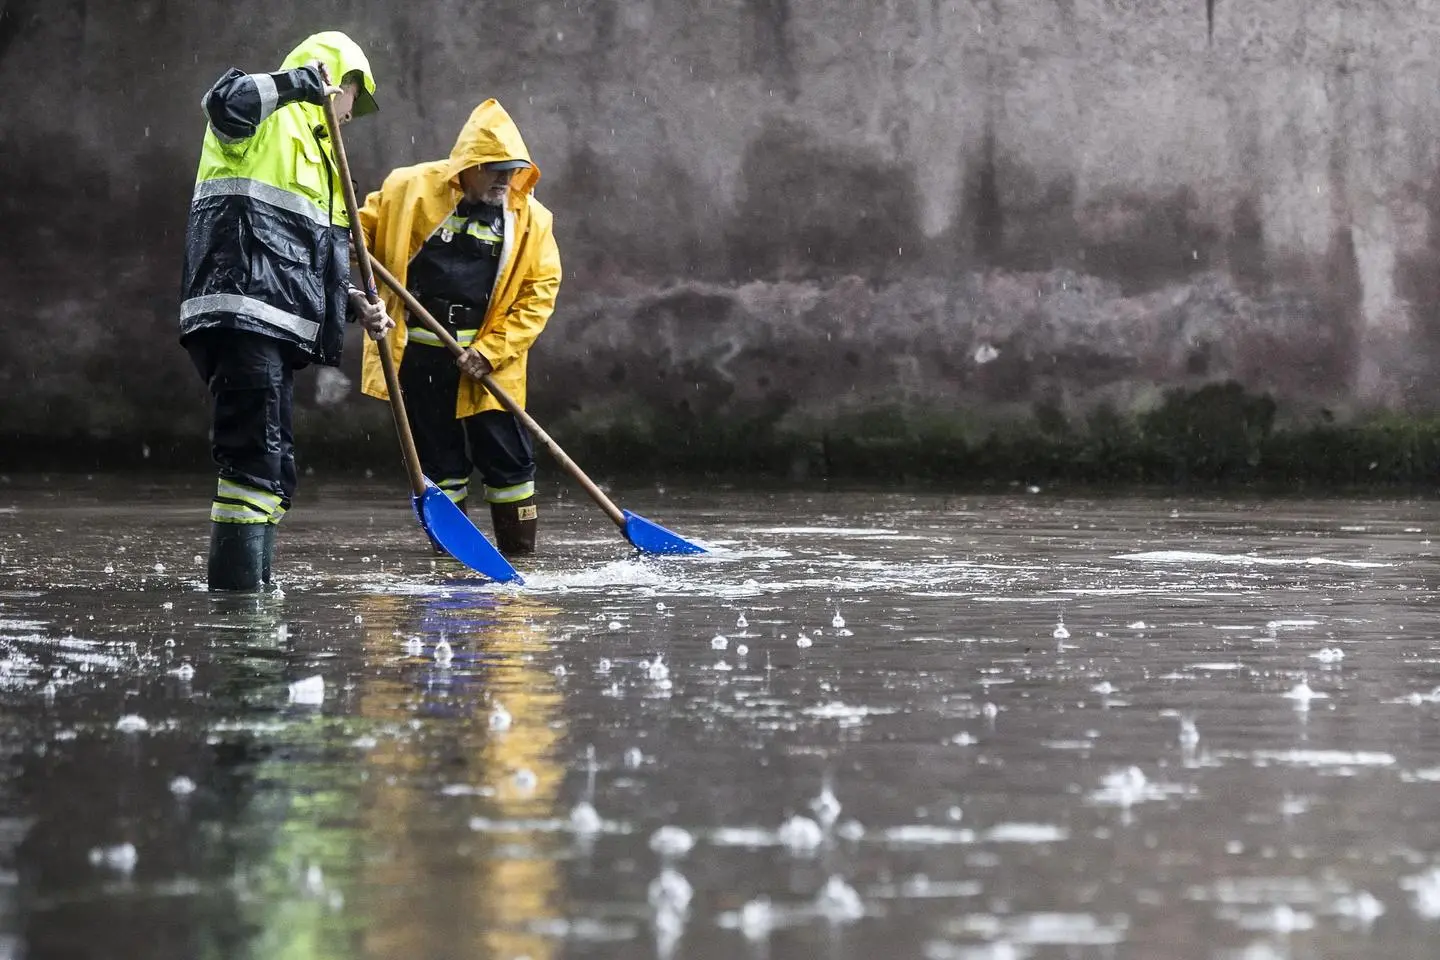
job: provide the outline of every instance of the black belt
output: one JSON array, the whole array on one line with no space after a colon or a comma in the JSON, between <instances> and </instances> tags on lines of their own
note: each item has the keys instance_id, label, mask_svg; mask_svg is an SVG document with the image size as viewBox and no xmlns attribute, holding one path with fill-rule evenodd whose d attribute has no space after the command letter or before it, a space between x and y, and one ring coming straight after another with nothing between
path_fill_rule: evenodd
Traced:
<instances>
[{"instance_id":1,"label":"black belt","mask_svg":"<svg viewBox=\"0 0 1440 960\"><path fill-rule=\"evenodd\" d=\"M486 310L465 304L454 303L436 298L419 297L420 304L435 318L453 330L472 328L479 329L483 324Z\"/></svg>"}]
</instances>

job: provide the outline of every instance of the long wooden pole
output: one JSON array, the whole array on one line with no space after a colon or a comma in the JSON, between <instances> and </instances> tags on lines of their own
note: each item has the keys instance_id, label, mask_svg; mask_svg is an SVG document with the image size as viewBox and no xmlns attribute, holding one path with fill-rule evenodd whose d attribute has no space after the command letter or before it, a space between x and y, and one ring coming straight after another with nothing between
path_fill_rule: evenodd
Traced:
<instances>
[{"instance_id":1,"label":"long wooden pole","mask_svg":"<svg viewBox=\"0 0 1440 960\"><path fill-rule=\"evenodd\" d=\"M324 106L325 116L336 158L350 224L350 234L366 295L373 303L378 302L371 265L360 221L357 201L339 125L332 101L327 97ZM387 334L375 341L387 386L392 414L413 493L418 497L425 493L426 483L406 412L402 393Z\"/></svg>"}]
</instances>

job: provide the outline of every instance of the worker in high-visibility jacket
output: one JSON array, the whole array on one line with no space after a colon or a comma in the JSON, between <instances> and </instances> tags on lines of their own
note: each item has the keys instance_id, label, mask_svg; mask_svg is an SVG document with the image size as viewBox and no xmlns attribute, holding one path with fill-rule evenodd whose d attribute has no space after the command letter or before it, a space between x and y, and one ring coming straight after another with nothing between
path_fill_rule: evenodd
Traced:
<instances>
[{"instance_id":1,"label":"worker in high-visibility jacket","mask_svg":"<svg viewBox=\"0 0 1440 960\"><path fill-rule=\"evenodd\" d=\"M322 104L331 96L340 122L375 111L375 82L363 50L342 32L323 32L309 37L289 54L278 72L249 74L231 68L209 90L200 102L208 122L187 227L179 337L213 396L212 455L220 471L211 509L211 537L206 579L211 590L255 590L272 581L276 530L297 486L291 418L294 371L311 363L338 366L347 317L360 320L372 337L380 337L392 325L383 309L350 285L349 220Z\"/></svg>"},{"instance_id":2,"label":"worker in high-visibility jacket","mask_svg":"<svg viewBox=\"0 0 1440 960\"><path fill-rule=\"evenodd\" d=\"M486 373L522 407L526 402L527 354L552 314L561 281L561 262L552 229L553 215L532 194L540 175L513 119L496 100L486 100L470 114L448 159L397 169L386 178L380 190L369 195L359 215L369 250L467 350L455 362L436 335L418 323L408 324L401 297L388 289L381 291L398 331L387 339L405 395L407 412L424 473L464 510L468 503L470 475L479 468L500 551L511 556L534 552L536 539L535 462L531 438L515 416L503 409L476 379ZM365 343L362 390L371 397L389 398L376 343Z\"/></svg>"}]
</instances>

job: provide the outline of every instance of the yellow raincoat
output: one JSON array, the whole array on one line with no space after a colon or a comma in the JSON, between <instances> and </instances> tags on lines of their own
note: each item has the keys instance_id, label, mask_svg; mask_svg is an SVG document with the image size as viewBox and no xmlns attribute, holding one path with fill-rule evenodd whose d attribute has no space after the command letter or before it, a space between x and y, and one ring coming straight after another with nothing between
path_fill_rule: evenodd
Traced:
<instances>
[{"instance_id":1,"label":"yellow raincoat","mask_svg":"<svg viewBox=\"0 0 1440 960\"><path fill-rule=\"evenodd\" d=\"M493 379L522 406L526 403L527 352L552 314L561 280L561 262L552 231L553 214L531 195L541 173L533 166L514 172L505 213L505 235L496 282L481 329L470 344L486 357L494 369ZM386 178L380 190L368 196L359 216L369 250L404 284L410 262L463 198L458 177L461 170L489 162L531 158L514 120L493 98L479 105L468 118L448 159L397 169ZM476 380L462 376L455 414L460 419L482 411L503 409ZM361 388L368 396L389 399L375 340L365 338ZM382 285L380 293L398 328L387 338L398 369L408 338L405 308L400 298Z\"/></svg>"}]
</instances>

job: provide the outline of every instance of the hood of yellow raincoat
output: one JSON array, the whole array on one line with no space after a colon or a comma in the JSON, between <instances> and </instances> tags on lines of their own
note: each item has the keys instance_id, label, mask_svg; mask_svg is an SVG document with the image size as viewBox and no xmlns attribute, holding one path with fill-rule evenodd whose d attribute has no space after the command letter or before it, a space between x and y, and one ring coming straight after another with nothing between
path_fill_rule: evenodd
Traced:
<instances>
[{"instance_id":1,"label":"hood of yellow raincoat","mask_svg":"<svg viewBox=\"0 0 1440 960\"><path fill-rule=\"evenodd\" d=\"M355 118L378 110L374 97L376 84L368 59L359 45L345 34L338 31L327 31L311 35L290 52L281 66L280 70L290 70L318 60L326 66L331 84L338 85L347 74L358 71L363 76L363 89L356 99L352 114Z\"/></svg>"},{"instance_id":2,"label":"hood of yellow raincoat","mask_svg":"<svg viewBox=\"0 0 1440 960\"><path fill-rule=\"evenodd\" d=\"M506 110L495 99L488 99L475 108L464 125L451 152L446 171L447 179L458 189L458 175L462 170L486 163L507 160L523 160L532 164L529 168L516 171L511 180L511 195L522 195L531 192L540 179L540 169L535 166L517 126Z\"/></svg>"}]
</instances>

